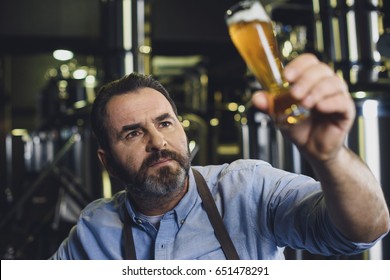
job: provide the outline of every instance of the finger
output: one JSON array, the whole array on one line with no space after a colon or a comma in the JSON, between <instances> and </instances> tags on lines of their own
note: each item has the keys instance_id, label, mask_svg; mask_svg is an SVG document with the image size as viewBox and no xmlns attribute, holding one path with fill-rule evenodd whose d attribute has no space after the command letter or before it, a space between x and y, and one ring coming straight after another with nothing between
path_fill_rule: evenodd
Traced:
<instances>
[{"instance_id":1,"label":"finger","mask_svg":"<svg viewBox=\"0 0 390 280\"><path fill-rule=\"evenodd\" d=\"M299 100L304 98L315 88L324 80L330 77L336 77L334 71L327 65L321 62L305 67L307 68L301 74L295 81L292 85L290 91L292 96Z\"/></svg>"},{"instance_id":2,"label":"finger","mask_svg":"<svg viewBox=\"0 0 390 280\"><path fill-rule=\"evenodd\" d=\"M353 119L355 116L355 107L351 97L345 94L335 94L329 96L316 104L315 109L319 112L325 114L333 114L335 113L344 115L346 119Z\"/></svg>"},{"instance_id":3,"label":"finger","mask_svg":"<svg viewBox=\"0 0 390 280\"><path fill-rule=\"evenodd\" d=\"M267 94L261 91L258 91L254 93L252 97L252 104L257 108L263 111L268 112L270 111L269 105L270 103L267 97Z\"/></svg>"},{"instance_id":4,"label":"finger","mask_svg":"<svg viewBox=\"0 0 390 280\"><path fill-rule=\"evenodd\" d=\"M316 107L316 111L321 113L319 114L324 114L325 118L327 122L332 122L332 123L345 131L349 131L354 121L356 115L355 108L352 103L345 104L346 100L343 96L339 95L335 95L327 99L320 103Z\"/></svg>"},{"instance_id":5,"label":"finger","mask_svg":"<svg viewBox=\"0 0 390 280\"><path fill-rule=\"evenodd\" d=\"M313 86L308 92L306 96L300 101L302 105L307 108L313 108L316 104L321 102L321 100L325 99L329 96L340 94L349 96L348 88L345 82L337 76L333 74L333 76L323 78L315 84Z\"/></svg>"},{"instance_id":6,"label":"finger","mask_svg":"<svg viewBox=\"0 0 390 280\"><path fill-rule=\"evenodd\" d=\"M311 54L302 54L287 64L284 70L284 77L290 82L294 82L297 78L301 76L304 71L308 68L319 63L319 61L315 55Z\"/></svg>"}]
</instances>

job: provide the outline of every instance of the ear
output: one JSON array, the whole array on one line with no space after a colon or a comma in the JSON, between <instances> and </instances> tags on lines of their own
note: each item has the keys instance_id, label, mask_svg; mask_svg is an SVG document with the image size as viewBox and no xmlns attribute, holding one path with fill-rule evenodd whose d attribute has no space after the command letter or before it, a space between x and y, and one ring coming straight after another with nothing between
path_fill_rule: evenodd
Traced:
<instances>
[{"instance_id":1,"label":"ear","mask_svg":"<svg viewBox=\"0 0 390 280\"><path fill-rule=\"evenodd\" d=\"M104 150L100 148L97 150L97 154L100 161L103 165L110 175L115 177L115 174L110 163L112 161L108 158L112 155L109 154Z\"/></svg>"}]
</instances>

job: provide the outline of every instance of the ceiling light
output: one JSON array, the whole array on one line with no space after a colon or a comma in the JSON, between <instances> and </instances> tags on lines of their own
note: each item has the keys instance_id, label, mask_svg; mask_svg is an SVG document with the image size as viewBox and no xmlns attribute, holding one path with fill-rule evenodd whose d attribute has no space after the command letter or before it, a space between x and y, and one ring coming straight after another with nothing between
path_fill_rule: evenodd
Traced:
<instances>
[{"instance_id":1,"label":"ceiling light","mask_svg":"<svg viewBox=\"0 0 390 280\"><path fill-rule=\"evenodd\" d=\"M63 50L59 49L61 50L55 50L53 53L53 57L58 60L60 61L64 61L72 59L74 55L73 52L72 52L68 50Z\"/></svg>"}]
</instances>

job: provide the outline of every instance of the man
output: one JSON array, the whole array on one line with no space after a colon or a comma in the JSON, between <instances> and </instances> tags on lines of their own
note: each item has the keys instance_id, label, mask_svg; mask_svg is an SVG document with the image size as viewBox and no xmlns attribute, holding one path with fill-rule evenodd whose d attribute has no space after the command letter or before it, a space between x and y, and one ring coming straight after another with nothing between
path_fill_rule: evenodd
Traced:
<instances>
[{"instance_id":1,"label":"man","mask_svg":"<svg viewBox=\"0 0 390 280\"><path fill-rule=\"evenodd\" d=\"M103 87L95 101L92 112L92 125L100 145L98 156L111 175L123 181L127 191L120 192L110 199L104 199L93 202L84 210L77 225L52 258L57 259L121 259L126 258L149 259L284 259L283 247L288 246L324 255L355 254L371 247L389 231L389 214L381 188L368 168L359 158L343 145L355 116L354 105L345 83L326 65L320 62L312 55L306 54L297 58L286 66L284 75L292 85L291 94L312 112L310 118L295 125L281 127L283 134L295 144L311 165L319 180L279 170L260 160L241 160L219 166L190 167L188 144L184 130L177 117L177 110L165 89L156 81L148 77L132 74ZM253 105L265 112L268 108L267 99L262 91L253 96ZM204 189L197 171L203 176L211 193L211 202L204 196L200 196ZM216 216L210 213L215 205L223 221L219 225Z\"/></svg>"}]
</instances>

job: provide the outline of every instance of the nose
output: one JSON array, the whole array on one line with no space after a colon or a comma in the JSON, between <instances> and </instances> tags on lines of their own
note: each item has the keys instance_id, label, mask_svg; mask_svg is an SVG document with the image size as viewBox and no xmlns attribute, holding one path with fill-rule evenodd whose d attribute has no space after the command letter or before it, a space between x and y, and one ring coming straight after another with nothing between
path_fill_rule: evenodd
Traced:
<instances>
[{"instance_id":1,"label":"nose","mask_svg":"<svg viewBox=\"0 0 390 280\"><path fill-rule=\"evenodd\" d=\"M147 152L155 151L164 149L167 143L165 139L163 134L156 129L152 129L154 130L149 131L148 136L148 142L146 148Z\"/></svg>"}]
</instances>

